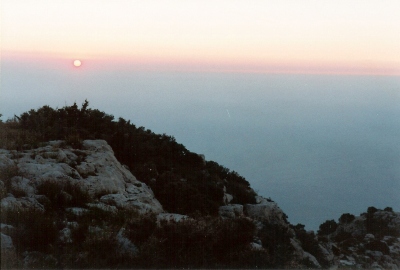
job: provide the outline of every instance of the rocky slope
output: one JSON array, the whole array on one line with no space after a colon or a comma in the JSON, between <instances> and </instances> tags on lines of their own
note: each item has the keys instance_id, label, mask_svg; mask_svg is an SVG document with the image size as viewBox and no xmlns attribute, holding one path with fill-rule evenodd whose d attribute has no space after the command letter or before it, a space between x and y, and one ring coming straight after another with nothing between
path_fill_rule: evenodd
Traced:
<instances>
[{"instance_id":1,"label":"rocky slope","mask_svg":"<svg viewBox=\"0 0 400 270\"><path fill-rule=\"evenodd\" d=\"M13 219L15 213L37 213L44 220L50 219L50 224L33 222L31 227L49 228L45 238L54 231L55 238L51 243L55 243L83 267L97 262L90 261L94 249L84 252L79 250L89 246L94 241L104 241L104 237L115 242L115 256L119 261L145 253L149 249L158 237L163 241L169 241L156 228L169 228L167 224L176 224L181 223L192 231L206 234L212 230L224 234L220 227L224 226L233 233L236 227L232 229L227 224L237 224L238 233L243 233L242 228L249 222L254 225L254 232L251 232L249 240L238 239L237 243L245 243L239 253L247 252L256 259L250 265L254 268L260 260L260 266L297 268L308 267L316 268L327 267L389 268L398 269L400 265L400 214L388 209L384 210L370 209L365 215L352 219L344 219L331 230L319 232L318 236L288 222L287 217L277 204L271 200L256 196L256 204L230 204L233 197L224 190L224 205L219 207L219 216L222 221L195 221L196 217L164 212L162 206L148 186L134 177L127 167L120 164L107 142L102 140L84 140L79 150L68 145L63 141L51 141L38 148L24 151L0 150L0 184L2 220L1 229L1 241L2 261L14 267L60 267L63 261L73 260L66 255L58 255L42 247L43 243L25 243L21 237L29 237L23 230L29 230L29 222L23 226ZM228 250L229 243L214 243L213 248L223 246ZM222 241L227 241L235 235L227 235L228 238L221 237ZM188 234L189 241L195 241L192 234ZM195 265L212 265L204 263ZM82 238L83 244L79 243Z\"/></svg>"},{"instance_id":2,"label":"rocky slope","mask_svg":"<svg viewBox=\"0 0 400 270\"><path fill-rule=\"evenodd\" d=\"M75 184L84 191L88 192L91 198L96 201L90 205L106 209L123 209L132 208L137 210L141 213L150 212L158 213L163 212L162 206L155 197L151 189L145 184L137 180L128 169L120 164L115 157L112 148L103 140L85 140L81 149L75 149L67 148L62 141L53 141L42 147L21 152L1 150L0 155L0 166L16 166L19 174L11 179L11 190L16 191L25 195L17 199L11 195L1 200L1 209L9 209L21 207L32 207L44 209L38 201L41 197L36 194L36 187L47 181L66 182Z\"/></svg>"},{"instance_id":3,"label":"rocky slope","mask_svg":"<svg viewBox=\"0 0 400 270\"><path fill-rule=\"evenodd\" d=\"M350 267L368 269L400 269L400 213L393 212L391 208L380 210L373 207L369 207L368 212L357 217L347 214L343 215L338 224L335 230L320 237L320 244L321 248L327 256L325 257L333 265L337 265L341 267Z\"/></svg>"}]
</instances>

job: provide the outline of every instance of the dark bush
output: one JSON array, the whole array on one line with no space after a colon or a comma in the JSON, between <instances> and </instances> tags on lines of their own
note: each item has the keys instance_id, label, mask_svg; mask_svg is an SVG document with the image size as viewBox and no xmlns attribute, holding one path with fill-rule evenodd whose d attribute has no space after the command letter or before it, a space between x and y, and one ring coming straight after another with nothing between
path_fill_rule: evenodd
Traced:
<instances>
[{"instance_id":1,"label":"dark bush","mask_svg":"<svg viewBox=\"0 0 400 270\"><path fill-rule=\"evenodd\" d=\"M343 213L339 219L339 223L348 223L352 222L355 218L355 216L349 213L345 213L344 215Z\"/></svg>"},{"instance_id":2,"label":"dark bush","mask_svg":"<svg viewBox=\"0 0 400 270\"><path fill-rule=\"evenodd\" d=\"M0 180L2 180L4 184L5 192L11 192L11 188L12 184L11 179L16 176L21 176L21 174L17 165L7 165L9 166L0 167Z\"/></svg>"},{"instance_id":3,"label":"dark bush","mask_svg":"<svg viewBox=\"0 0 400 270\"><path fill-rule=\"evenodd\" d=\"M109 230L105 230L98 233L90 233L86 232L84 240L81 242L78 250L71 249L64 255L62 267L73 269L92 268L102 269L109 268L131 268L135 266L133 254L125 253L121 253L120 250L119 245L116 239L116 232Z\"/></svg>"},{"instance_id":4,"label":"dark bush","mask_svg":"<svg viewBox=\"0 0 400 270\"><path fill-rule=\"evenodd\" d=\"M341 242L349 239L352 238L352 237L351 233L343 231L339 231L334 238L335 241L337 242Z\"/></svg>"},{"instance_id":5,"label":"dark bush","mask_svg":"<svg viewBox=\"0 0 400 270\"><path fill-rule=\"evenodd\" d=\"M74 184L68 181L47 180L43 182L37 186L37 190L38 194L47 196L51 203L50 205L44 205L49 209L62 209L67 207L82 206L91 201L90 195L85 191L80 188L78 184Z\"/></svg>"},{"instance_id":6,"label":"dark bush","mask_svg":"<svg viewBox=\"0 0 400 270\"><path fill-rule=\"evenodd\" d=\"M130 219L125 226L125 236L129 239L134 243L137 244L141 244L148 240L153 233L156 228L156 218L154 215L148 214L138 217L139 218Z\"/></svg>"},{"instance_id":7,"label":"dark bush","mask_svg":"<svg viewBox=\"0 0 400 270\"><path fill-rule=\"evenodd\" d=\"M371 214L371 215L378 211L379 209L376 208L372 206L370 207L368 207L367 212L367 214Z\"/></svg>"},{"instance_id":8,"label":"dark bush","mask_svg":"<svg viewBox=\"0 0 400 270\"><path fill-rule=\"evenodd\" d=\"M390 254L390 250L388 246L385 242L376 240L370 242L365 244L365 248L371 250L375 251L379 251L386 255Z\"/></svg>"},{"instance_id":9,"label":"dark bush","mask_svg":"<svg viewBox=\"0 0 400 270\"><path fill-rule=\"evenodd\" d=\"M264 228L260 232L259 236L262 242L263 247L267 250L270 257L270 263L272 267L283 268L287 262L291 260L293 253L294 249L290 242L290 235L287 228L281 225L275 224L264 224Z\"/></svg>"},{"instance_id":10,"label":"dark bush","mask_svg":"<svg viewBox=\"0 0 400 270\"><path fill-rule=\"evenodd\" d=\"M322 236L323 235L328 235L336 231L338 224L333 220L328 220L319 226L318 235Z\"/></svg>"},{"instance_id":11,"label":"dark bush","mask_svg":"<svg viewBox=\"0 0 400 270\"><path fill-rule=\"evenodd\" d=\"M346 252L346 249L356 246L359 243L356 238L350 237L346 237L348 238L343 237L339 245L341 248L342 252Z\"/></svg>"},{"instance_id":12,"label":"dark bush","mask_svg":"<svg viewBox=\"0 0 400 270\"><path fill-rule=\"evenodd\" d=\"M11 210L2 211L1 216L1 223L9 224L16 228L12 234L13 243L16 248L17 252L30 251L40 251L44 252L51 251L55 246L58 235L58 229L57 225L59 220L56 216L51 213L44 213L40 211L32 209L22 211L20 210L11 211Z\"/></svg>"},{"instance_id":13,"label":"dark bush","mask_svg":"<svg viewBox=\"0 0 400 270\"><path fill-rule=\"evenodd\" d=\"M234 261L238 262L237 254L246 250L254 237L255 227L253 223L247 219L225 220L217 218L202 218L198 220L187 220L179 222L163 222L160 227L156 228L152 236L142 245L138 260L141 266L146 268L150 267L154 268L214 268L220 266L228 267L232 266L236 266Z\"/></svg>"}]
</instances>

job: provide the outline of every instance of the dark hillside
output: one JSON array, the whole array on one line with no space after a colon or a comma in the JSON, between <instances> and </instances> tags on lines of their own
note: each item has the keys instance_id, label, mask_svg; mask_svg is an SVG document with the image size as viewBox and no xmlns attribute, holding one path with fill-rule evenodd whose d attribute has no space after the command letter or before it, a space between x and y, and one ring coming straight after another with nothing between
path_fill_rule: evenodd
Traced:
<instances>
[{"instance_id":1,"label":"dark hillside","mask_svg":"<svg viewBox=\"0 0 400 270\"><path fill-rule=\"evenodd\" d=\"M80 109L75 102L72 106L66 106L60 109L44 106L36 110L31 110L15 117L6 124L14 129L19 130L19 136L25 137L11 147L20 150L37 145L41 142L53 140L64 140L73 147L78 147L84 139L105 139L113 149L118 160L129 167L133 174L152 188L157 198L167 211L183 214L191 214L196 213L216 215L219 207L223 204L223 186L226 186L228 193L233 195L233 203L254 203L256 195L245 178L213 161L206 161L199 155L188 150L181 144L177 143L174 137L163 134L156 134L150 130L143 127L137 127L128 120L120 118L116 121L113 116L99 110L89 108L89 104L86 100Z\"/></svg>"}]
</instances>

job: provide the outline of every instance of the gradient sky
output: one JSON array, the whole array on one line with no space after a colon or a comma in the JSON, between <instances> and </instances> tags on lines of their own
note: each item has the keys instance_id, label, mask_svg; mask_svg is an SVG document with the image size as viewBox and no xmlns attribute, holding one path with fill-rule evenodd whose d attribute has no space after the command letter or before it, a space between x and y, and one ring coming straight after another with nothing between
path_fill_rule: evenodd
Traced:
<instances>
[{"instance_id":1,"label":"gradient sky","mask_svg":"<svg viewBox=\"0 0 400 270\"><path fill-rule=\"evenodd\" d=\"M203 1L191 0L147 1L57 0L1 0L1 51L3 60L20 61L67 62L71 64L74 59L82 59L85 66L95 68L108 68L115 66L148 70L175 70L239 72L355 74L400 75L400 0L305 0L255 1L231 0Z\"/></svg>"}]
</instances>

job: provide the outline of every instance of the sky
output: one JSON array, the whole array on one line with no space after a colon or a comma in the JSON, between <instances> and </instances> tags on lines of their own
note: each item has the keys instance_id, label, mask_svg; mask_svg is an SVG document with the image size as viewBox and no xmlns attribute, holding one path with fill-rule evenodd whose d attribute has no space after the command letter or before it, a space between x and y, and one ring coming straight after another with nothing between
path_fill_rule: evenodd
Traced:
<instances>
[{"instance_id":1,"label":"sky","mask_svg":"<svg viewBox=\"0 0 400 270\"><path fill-rule=\"evenodd\" d=\"M74 59L82 60L82 69L123 69L212 72L343 74L400 75L400 0L303 0L257 1L229 0L205 1L191 0L187 1L179 0L160 1L154 0L138 1L68 0L1 0L1 48L2 60L16 63L39 62L50 67L71 68Z\"/></svg>"}]
</instances>

